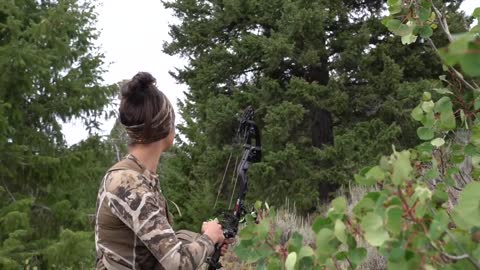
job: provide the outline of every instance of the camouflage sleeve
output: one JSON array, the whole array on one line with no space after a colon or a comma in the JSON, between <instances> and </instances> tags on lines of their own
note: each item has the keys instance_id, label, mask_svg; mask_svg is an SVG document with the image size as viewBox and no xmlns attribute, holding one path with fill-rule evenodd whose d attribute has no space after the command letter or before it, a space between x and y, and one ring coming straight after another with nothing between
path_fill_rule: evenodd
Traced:
<instances>
[{"instance_id":1,"label":"camouflage sleeve","mask_svg":"<svg viewBox=\"0 0 480 270\"><path fill-rule=\"evenodd\" d=\"M208 236L202 235L192 242L184 245L176 236L167 219L164 201L158 201L164 197L157 197L152 187L136 178L142 177L130 175L114 179L107 187L107 196L110 202L109 205L113 213L133 230L137 236L146 246L159 262L166 269L196 269L205 261L206 257L214 253L214 244Z\"/></svg>"}]
</instances>

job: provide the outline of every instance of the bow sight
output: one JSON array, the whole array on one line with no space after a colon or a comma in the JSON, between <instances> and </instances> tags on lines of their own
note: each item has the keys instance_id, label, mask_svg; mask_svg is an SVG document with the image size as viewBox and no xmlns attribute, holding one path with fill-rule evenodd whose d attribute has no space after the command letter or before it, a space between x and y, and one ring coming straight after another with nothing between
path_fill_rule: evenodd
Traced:
<instances>
[{"instance_id":1,"label":"bow sight","mask_svg":"<svg viewBox=\"0 0 480 270\"><path fill-rule=\"evenodd\" d=\"M252 107L248 106L245 110L240 120L240 125L237 134L243 144L243 153L242 158L237 168L237 179L240 181L238 193L234 208L233 210L225 212L220 220L223 228L225 239L234 238L237 234L240 221L245 216L246 212L244 205L244 201L246 196L248 181L247 172L251 163L261 162L261 142L259 129L254 121L253 122L254 111ZM216 245L214 254L209 258L207 260L209 270L215 270L222 267L220 261L219 263L221 247L220 245Z\"/></svg>"}]
</instances>

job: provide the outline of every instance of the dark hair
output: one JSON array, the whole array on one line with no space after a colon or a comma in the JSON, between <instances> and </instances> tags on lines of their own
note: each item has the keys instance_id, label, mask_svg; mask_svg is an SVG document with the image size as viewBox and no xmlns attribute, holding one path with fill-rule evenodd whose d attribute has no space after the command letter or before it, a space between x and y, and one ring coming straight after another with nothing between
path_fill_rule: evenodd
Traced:
<instances>
[{"instance_id":1,"label":"dark hair","mask_svg":"<svg viewBox=\"0 0 480 270\"><path fill-rule=\"evenodd\" d=\"M156 80L150 73L144 72L139 72L129 81L121 87L121 101L119 111L120 117L120 121L125 127L132 143L150 143L167 137L174 125L174 114L172 105L168 99L155 85Z\"/></svg>"}]
</instances>

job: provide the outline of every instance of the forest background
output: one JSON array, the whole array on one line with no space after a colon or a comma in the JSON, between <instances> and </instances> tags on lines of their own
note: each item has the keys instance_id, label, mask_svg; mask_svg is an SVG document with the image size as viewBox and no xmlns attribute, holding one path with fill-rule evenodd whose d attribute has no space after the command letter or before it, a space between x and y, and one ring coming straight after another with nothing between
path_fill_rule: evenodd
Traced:
<instances>
[{"instance_id":1,"label":"forest background","mask_svg":"<svg viewBox=\"0 0 480 270\"><path fill-rule=\"evenodd\" d=\"M315 215L341 185L349 185L354 173L365 166L375 164L383 154L390 153L392 143L400 150L419 144L416 132L418 125L409 115L425 90L442 86L439 76L444 74L439 58L419 40L411 46L405 46L380 23L386 4L382 1L196 1L179 1L166 4L180 21L169 30L173 40L163 47L166 54L183 56L189 62L170 74L179 82L189 86L184 98L178 105L183 122L177 127L180 132L175 148L163 157L159 171L167 198L175 203L180 211L174 211L176 228L196 229L203 219L210 218L219 187L218 209L227 208L232 186L229 180L222 183L229 154L237 153L233 142L239 113L248 105L254 106L263 137L265 155L263 161L252 168L249 201L265 200L274 205L283 205L287 199L296 206L299 215ZM108 137L94 136L72 146L66 143L61 124L75 118L82 120L87 129L95 130L104 119L115 117L109 106L117 99L118 85L103 85L104 57L93 44L97 38L95 4L88 1L22 1L1 1L0 8L0 149L2 155L0 166L0 267L7 269L36 266L42 269L91 268L94 261L92 217L99 182L106 169L126 152L126 136L117 124ZM458 8L463 1L441 1L438 5L448 12L451 33L465 32L474 20ZM441 47L447 44L447 39L437 32L432 38ZM234 168L233 160L226 171L230 176Z\"/></svg>"}]
</instances>

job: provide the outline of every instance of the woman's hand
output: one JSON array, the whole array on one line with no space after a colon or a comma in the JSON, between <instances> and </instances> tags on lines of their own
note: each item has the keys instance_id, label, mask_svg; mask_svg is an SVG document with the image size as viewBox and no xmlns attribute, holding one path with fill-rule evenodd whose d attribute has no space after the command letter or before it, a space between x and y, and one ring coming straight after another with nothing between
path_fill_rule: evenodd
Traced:
<instances>
[{"instance_id":1,"label":"woman's hand","mask_svg":"<svg viewBox=\"0 0 480 270\"><path fill-rule=\"evenodd\" d=\"M231 244L234 242L234 238L228 238L230 239L225 239L221 247L221 256L224 256L227 252L230 245Z\"/></svg>"},{"instance_id":2,"label":"woman's hand","mask_svg":"<svg viewBox=\"0 0 480 270\"><path fill-rule=\"evenodd\" d=\"M213 221L204 222L202 226L202 232L206 235L216 244L222 244L225 240L222 228L218 221L215 220Z\"/></svg>"}]
</instances>

